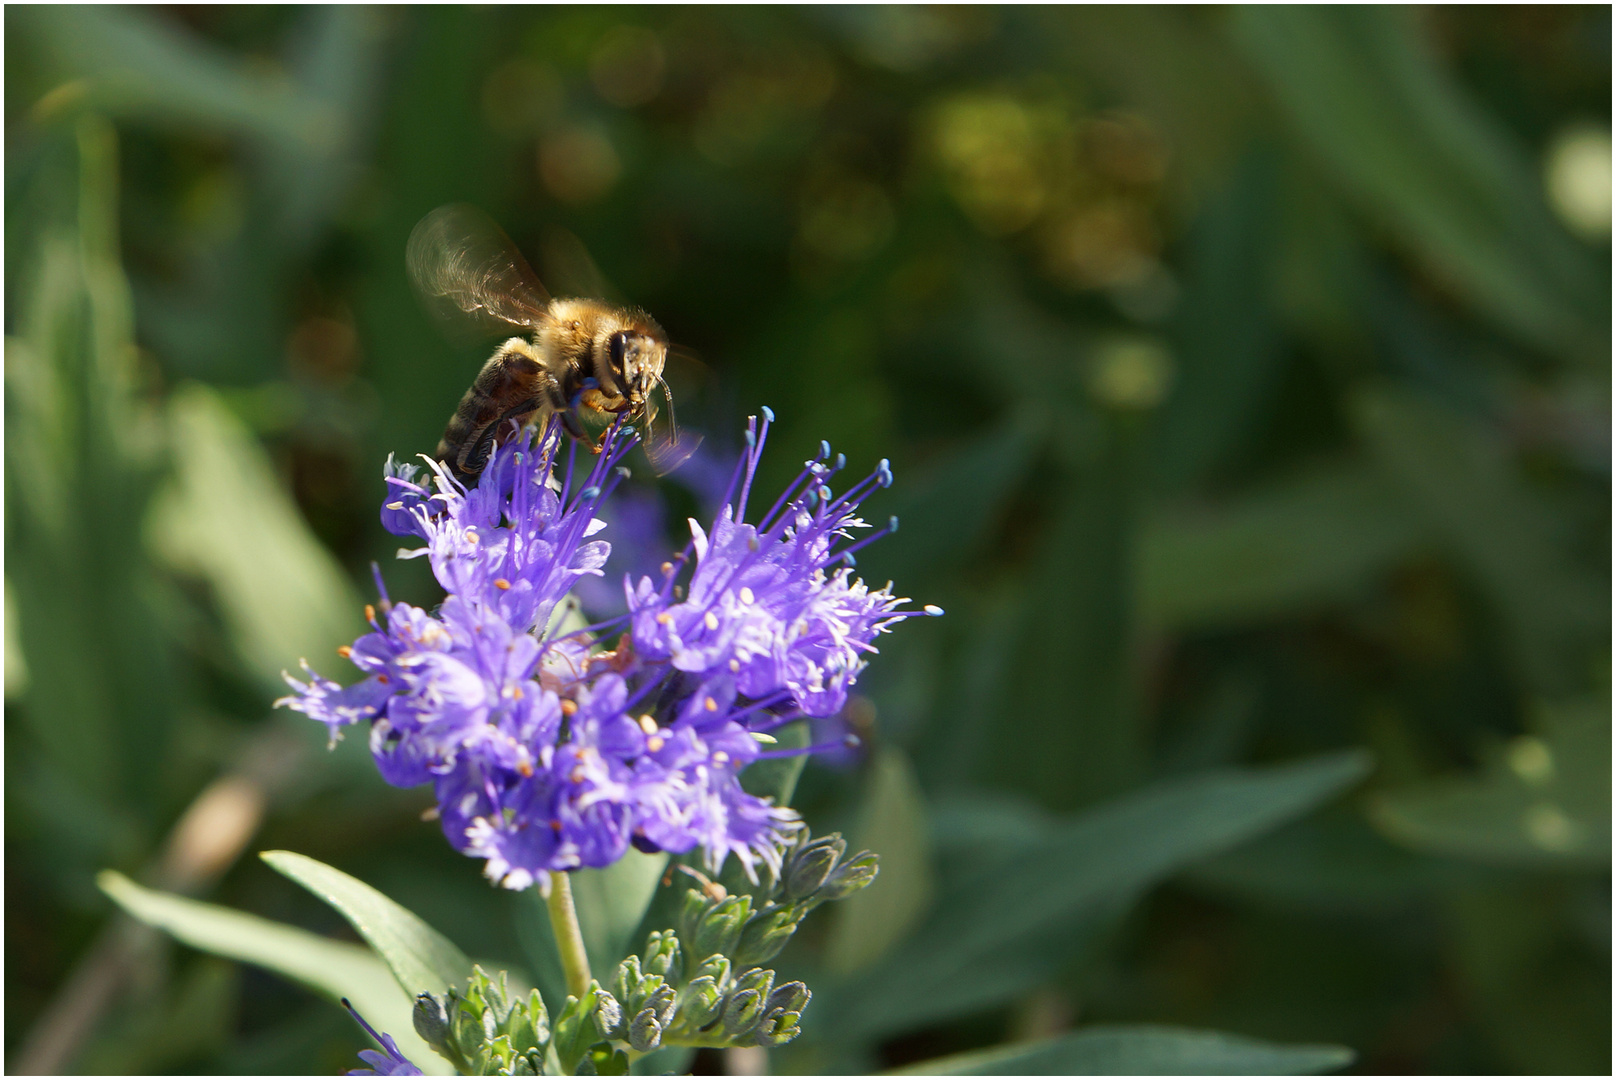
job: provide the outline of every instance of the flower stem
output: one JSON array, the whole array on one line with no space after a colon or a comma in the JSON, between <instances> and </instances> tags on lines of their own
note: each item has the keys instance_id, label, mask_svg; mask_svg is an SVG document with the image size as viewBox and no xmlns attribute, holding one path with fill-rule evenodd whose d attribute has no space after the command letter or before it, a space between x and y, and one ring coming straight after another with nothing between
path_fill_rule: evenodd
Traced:
<instances>
[{"instance_id":1,"label":"flower stem","mask_svg":"<svg viewBox=\"0 0 1616 1080\"><path fill-rule=\"evenodd\" d=\"M550 879L551 886L547 902L549 917L564 970L568 993L582 1000L590 982L590 968L571 892L569 874L562 872L552 872Z\"/></svg>"}]
</instances>

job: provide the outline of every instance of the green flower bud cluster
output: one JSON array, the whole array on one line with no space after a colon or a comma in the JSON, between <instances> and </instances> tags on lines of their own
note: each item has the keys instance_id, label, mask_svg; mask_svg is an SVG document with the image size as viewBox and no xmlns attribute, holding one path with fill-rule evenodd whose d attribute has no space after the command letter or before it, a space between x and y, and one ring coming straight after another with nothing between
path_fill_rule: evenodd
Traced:
<instances>
[{"instance_id":1,"label":"green flower bud cluster","mask_svg":"<svg viewBox=\"0 0 1616 1080\"><path fill-rule=\"evenodd\" d=\"M629 1041L622 1005L614 995L592 980L582 999L569 995L557 1022L554 1049L563 1073L579 1075L625 1075L630 1061L623 1050L612 1046L613 1041Z\"/></svg>"},{"instance_id":2,"label":"green flower bud cluster","mask_svg":"<svg viewBox=\"0 0 1616 1080\"><path fill-rule=\"evenodd\" d=\"M795 1039L811 993L799 980L778 984L776 973L761 966L780 952L807 913L819 904L845 897L869 885L878 872L877 857L865 851L845 860L846 843L836 834L811 840L805 829L783 856L780 873L763 881L756 895L729 895L711 882L686 892L675 928L651 933L642 954L622 960L608 990L592 979L582 998L569 995L552 1028L537 991L526 1001L508 1002L503 973L497 985L477 967L465 995L451 989L441 999L424 993L416 1000L416 1031L463 1073L479 1075L537 1075L549 1070L576 1075L626 1075L632 1054L646 1054L667 1045L702 1047L778 1046Z\"/></svg>"},{"instance_id":3,"label":"green flower bud cluster","mask_svg":"<svg viewBox=\"0 0 1616 1080\"><path fill-rule=\"evenodd\" d=\"M760 967L780 953L808 912L824 902L843 898L871 884L878 870L878 858L867 851L845 860L846 843L837 833L813 840L805 830L784 854L779 875L765 880L758 895L725 895L720 888L692 888L685 894L676 929L651 934L640 970L657 973L677 988L677 1005L671 1024L663 1024L663 1042L690 1046L774 1046L788 1042L798 1034L801 1015L812 994L801 981L776 985L775 972Z\"/></svg>"},{"instance_id":4,"label":"green flower bud cluster","mask_svg":"<svg viewBox=\"0 0 1616 1080\"><path fill-rule=\"evenodd\" d=\"M878 874L878 857L865 850L846 860L846 843L838 833L813 839L805 828L791 847L784 852L779 874L765 880L758 896L715 897L699 891L688 892L680 917L680 930L696 957L719 952L731 957L738 967L745 968L768 962L781 951L807 913L823 903L842 899L868 886Z\"/></svg>"},{"instance_id":5,"label":"green flower bud cluster","mask_svg":"<svg viewBox=\"0 0 1616 1080\"><path fill-rule=\"evenodd\" d=\"M418 995L412 1020L419 1035L463 1074L519 1076L543 1075L545 1052L552 1039L547 1010L536 989L525 999L510 1000L503 971L496 984L480 967L475 967L464 994L451 987L441 998L427 992Z\"/></svg>"}]
</instances>

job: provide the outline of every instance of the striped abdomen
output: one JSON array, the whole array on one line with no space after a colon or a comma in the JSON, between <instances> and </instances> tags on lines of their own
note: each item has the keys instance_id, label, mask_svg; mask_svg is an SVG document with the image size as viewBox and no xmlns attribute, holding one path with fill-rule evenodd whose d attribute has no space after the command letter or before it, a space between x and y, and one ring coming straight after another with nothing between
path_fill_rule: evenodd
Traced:
<instances>
[{"instance_id":1,"label":"striped abdomen","mask_svg":"<svg viewBox=\"0 0 1616 1080\"><path fill-rule=\"evenodd\" d=\"M463 479L473 479L482 471L499 439L507 433L510 419L524 426L541 411L558 407L552 388L555 384L534 356L532 347L522 339L514 338L504 344L484 366L449 421L435 453Z\"/></svg>"}]
</instances>

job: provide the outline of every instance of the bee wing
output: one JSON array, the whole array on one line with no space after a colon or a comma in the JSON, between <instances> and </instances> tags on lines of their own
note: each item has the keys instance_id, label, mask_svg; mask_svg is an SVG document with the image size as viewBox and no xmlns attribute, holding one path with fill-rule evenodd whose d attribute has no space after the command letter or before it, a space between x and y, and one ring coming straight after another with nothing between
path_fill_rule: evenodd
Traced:
<instances>
[{"instance_id":1,"label":"bee wing","mask_svg":"<svg viewBox=\"0 0 1616 1080\"><path fill-rule=\"evenodd\" d=\"M677 470L695 453L703 441L703 436L695 432L679 430L672 425L671 421L661 426L650 420L642 443L645 454L656 475L665 476Z\"/></svg>"},{"instance_id":2,"label":"bee wing","mask_svg":"<svg viewBox=\"0 0 1616 1080\"><path fill-rule=\"evenodd\" d=\"M711 404L704 399L713 382L711 370L686 347L674 346L669 349L660 385L666 408L665 415L658 411L654 397L649 401L643 418L642 445L648 460L657 476L667 475L682 466L696 451L704 440L700 432L678 426L675 420L675 400L687 419L694 415L699 419Z\"/></svg>"},{"instance_id":3,"label":"bee wing","mask_svg":"<svg viewBox=\"0 0 1616 1080\"><path fill-rule=\"evenodd\" d=\"M467 317L494 333L505 333L510 326L533 329L543 324L550 297L515 244L486 214L467 204L450 204L432 211L416 225L407 243L406 260L411 279L433 314L464 322Z\"/></svg>"}]
</instances>

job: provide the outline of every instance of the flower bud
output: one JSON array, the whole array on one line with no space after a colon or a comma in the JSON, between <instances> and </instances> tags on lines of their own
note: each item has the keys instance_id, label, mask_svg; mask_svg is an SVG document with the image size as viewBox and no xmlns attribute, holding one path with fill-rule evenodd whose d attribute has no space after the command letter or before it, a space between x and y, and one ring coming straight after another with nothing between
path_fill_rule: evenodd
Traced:
<instances>
[{"instance_id":1,"label":"flower bud","mask_svg":"<svg viewBox=\"0 0 1616 1080\"><path fill-rule=\"evenodd\" d=\"M811 998L811 993L802 981L793 981L777 986L768 997L768 1012L779 1011L801 1013L805 1008Z\"/></svg>"},{"instance_id":2,"label":"flower bud","mask_svg":"<svg viewBox=\"0 0 1616 1080\"><path fill-rule=\"evenodd\" d=\"M608 1039L622 1037L623 1015L621 1006L615 997L608 991L592 983L589 993L593 995L592 1008L594 1024L602 1037Z\"/></svg>"},{"instance_id":3,"label":"flower bud","mask_svg":"<svg viewBox=\"0 0 1616 1080\"><path fill-rule=\"evenodd\" d=\"M879 859L874 853L863 852L837 868L818 892L817 899L828 901L840 900L868 886L879 873Z\"/></svg>"},{"instance_id":4,"label":"flower bud","mask_svg":"<svg viewBox=\"0 0 1616 1080\"><path fill-rule=\"evenodd\" d=\"M737 977L735 989L730 995L724 1006L722 1021L724 1032L731 1039L744 1038L755 1028L765 1012L768 999L772 991L775 974L771 969L751 968Z\"/></svg>"},{"instance_id":5,"label":"flower bud","mask_svg":"<svg viewBox=\"0 0 1616 1080\"><path fill-rule=\"evenodd\" d=\"M766 1018L767 1032L763 1032L764 1024L759 1024L758 1045L777 1046L790 1042L800 1034L800 1013L792 1012L785 1012L777 1015L771 1012Z\"/></svg>"},{"instance_id":6,"label":"flower bud","mask_svg":"<svg viewBox=\"0 0 1616 1080\"><path fill-rule=\"evenodd\" d=\"M705 916L716 904L708 899L699 889L691 888L686 891L680 903L679 924L679 939L688 944L693 942L701 926ZM695 955L704 955L698 951Z\"/></svg>"},{"instance_id":7,"label":"flower bud","mask_svg":"<svg viewBox=\"0 0 1616 1080\"><path fill-rule=\"evenodd\" d=\"M413 1025L416 1031L427 1044L440 1052L447 1049L451 1034L448 1013L442 1002L429 993L422 993L417 996L412 1016Z\"/></svg>"},{"instance_id":8,"label":"flower bud","mask_svg":"<svg viewBox=\"0 0 1616 1080\"><path fill-rule=\"evenodd\" d=\"M537 1052L541 1055L550 1038L547 1012L537 990L531 992L528 1002L515 1004L506 1022L507 1033L511 1036L513 1048L520 1053Z\"/></svg>"},{"instance_id":9,"label":"flower bud","mask_svg":"<svg viewBox=\"0 0 1616 1080\"><path fill-rule=\"evenodd\" d=\"M805 899L815 893L824 883L845 851L845 841L835 834L812 841L795 855L785 876L785 890L787 897L793 900Z\"/></svg>"},{"instance_id":10,"label":"flower bud","mask_svg":"<svg viewBox=\"0 0 1616 1080\"><path fill-rule=\"evenodd\" d=\"M647 974L659 976L672 983L680 972L681 950L679 939L673 931L655 931L649 936L642 965L643 971Z\"/></svg>"},{"instance_id":11,"label":"flower bud","mask_svg":"<svg viewBox=\"0 0 1616 1080\"><path fill-rule=\"evenodd\" d=\"M731 972L731 962L725 955L715 954L707 957L698 967L693 978L709 977L719 986L725 985L729 980Z\"/></svg>"},{"instance_id":12,"label":"flower bud","mask_svg":"<svg viewBox=\"0 0 1616 1080\"><path fill-rule=\"evenodd\" d=\"M486 1037L482 1020L482 1010L470 1001L460 998L450 1019L453 1043L464 1054L469 1054L484 1042Z\"/></svg>"},{"instance_id":13,"label":"flower bud","mask_svg":"<svg viewBox=\"0 0 1616 1080\"><path fill-rule=\"evenodd\" d=\"M718 984L711 975L704 975L692 980L679 996L677 1015L678 1026L684 1031L693 1032L707 1026L719 1012L723 1004L723 997Z\"/></svg>"},{"instance_id":14,"label":"flower bud","mask_svg":"<svg viewBox=\"0 0 1616 1080\"><path fill-rule=\"evenodd\" d=\"M790 908L781 908L772 913L752 918L744 927L734 954L735 963L744 967L765 963L777 955L794 934L799 922Z\"/></svg>"},{"instance_id":15,"label":"flower bud","mask_svg":"<svg viewBox=\"0 0 1616 1080\"><path fill-rule=\"evenodd\" d=\"M738 942L745 922L751 912L751 896L741 895L726 898L703 916L692 942L692 951L697 955L732 954Z\"/></svg>"},{"instance_id":16,"label":"flower bud","mask_svg":"<svg viewBox=\"0 0 1616 1080\"><path fill-rule=\"evenodd\" d=\"M654 993L644 1000L643 1007L651 1009L660 1025L664 1028L671 1022L677 1002L677 995L673 987L669 986L664 983L658 987Z\"/></svg>"},{"instance_id":17,"label":"flower bud","mask_svg":"<svg viewBox=\"0 0 1616 1080\"><path fill-rule=\"evenodd\" d=\"M629 1045L638 1051L644 1053L655 1049L660 1045L663 1028L654 1010L648 1007L637 1014L628 1028L627 1039Z\"/></svg>"},{"instance_id":18,"label":"flower bud","mask_svg":"<svg viewBox=\"0 0 1616 1080\"><path fill-rule=\"evenodd\" d=\"M615 994L622 1003L629 1004L634 988L638 986L642 976L639 956L630 955L619 964L614 981Z\"/></svg>"},{"instance_id":19,"label":"flower bud","mask_svg":"<svg viewBox=\"0 0 1616 1080\"><path fill-rule=\"evenodd\" d=\"M742 1037L750 1033L757 1023L762 1014L764 999L756 990L740 990L731 996L725 1004L722 1016L722 1026L726 1035L732 1039Z\"/></svg>"},{"instance_id":20,"label":"flower bud","mask_svg":"<svg viewBox=\"0 0 1616 1080\"><path fill-rule=\"evenodd\" d=\"M748 989L755 989L766 998L772 991L776 972L768 969L754 967L744 971L737 976L735 986L737 990Z\"/></svg>"}]
</instances>

